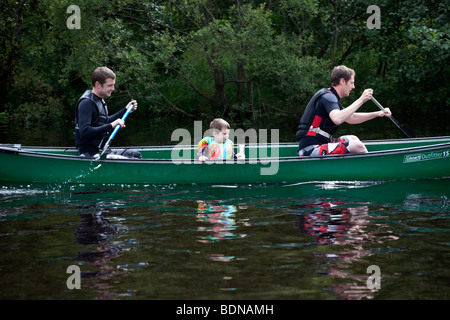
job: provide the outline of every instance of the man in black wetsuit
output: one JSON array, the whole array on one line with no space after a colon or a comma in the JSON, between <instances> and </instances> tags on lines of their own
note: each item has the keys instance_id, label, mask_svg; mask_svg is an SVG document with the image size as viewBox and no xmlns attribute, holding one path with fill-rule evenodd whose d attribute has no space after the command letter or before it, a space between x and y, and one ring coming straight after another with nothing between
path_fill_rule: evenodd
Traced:
<instances>
[{"instance_id":1,"label":"man in black wetsuit","mask_svg":"<svg viewBox=\"0 0 450 320\"><path fill-rule=\"evenodd\" d=\"M125 123L121 118L125 113L129 105L133 104L132 112L137 109L137 103L134 99L122 110L109 117L106 104L103 98L109 97L114 90L115 81L116 77L113 71L106 67L99 67L92 73L92 81L93 89L87 91L81 96L76 105L75 124L76 145L80 156L92 158L96 155L103 146L107 139L108 132L120 124L121 128L125 127ZM126 149L121 149L107 152L129 158L141 158L141 154L137 151Z\"/></svg>"},{"instance_id":2,"label":"man in black wetsuit","mask_svg":"<svg viewBox=\"0 0 450 320\"><path fill-rule=\"evenodd\" d=\"M365 146L355 135L347 135L336 138L332 137L339 125L345 122L352 124L359 124L378 117L391 116L390 110L386 108L386 114L382 111L372 112L356 112L364 103L371 99L373 93L373 89L366 89L359 99L345 109L341 104L339 99L349 96L351 90L355 88L354 84L355 80L355 74L354 70L343 66L338 66L333 69L331 76L331 87L327 89L324 88L318 91L309 102L301 118L296 136L299 141L299 156L314 156L331 154L362 153L368 152Z\"/></svg>"}]
</instances>

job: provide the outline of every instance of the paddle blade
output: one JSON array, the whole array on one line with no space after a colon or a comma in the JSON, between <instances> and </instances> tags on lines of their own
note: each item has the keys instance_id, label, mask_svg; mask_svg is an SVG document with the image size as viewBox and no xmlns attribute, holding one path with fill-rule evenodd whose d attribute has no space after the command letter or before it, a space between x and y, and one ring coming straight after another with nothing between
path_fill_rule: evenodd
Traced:
<instances>
[{"instance_id":1,"label":"paddle blade","mask_svg":"<svg viewBox=\"0 0 450 320\"><path fill-rule=\"evenodd\" d=\"M416 138L416 135L414 131L409 125L406 124L402 124L400 125L402 134L405 138Z\"/></svg>"}]
</instances>

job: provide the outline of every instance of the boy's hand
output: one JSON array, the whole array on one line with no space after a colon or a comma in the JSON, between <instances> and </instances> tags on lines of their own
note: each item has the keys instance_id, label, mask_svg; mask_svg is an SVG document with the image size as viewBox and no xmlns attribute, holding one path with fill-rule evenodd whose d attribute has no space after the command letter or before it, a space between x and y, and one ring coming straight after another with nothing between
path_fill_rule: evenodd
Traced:
<instances>
[{"instance_id":1,"label":"boy's hand","mask_svg":"<svg viewBox=\"0 0 450 320\"><path fill-rule=\"evenodd\" d=\"M245 160L245 154L241 153L237 153L236 156L237 159L241 160Z\"/></svg>"}]
</instances>

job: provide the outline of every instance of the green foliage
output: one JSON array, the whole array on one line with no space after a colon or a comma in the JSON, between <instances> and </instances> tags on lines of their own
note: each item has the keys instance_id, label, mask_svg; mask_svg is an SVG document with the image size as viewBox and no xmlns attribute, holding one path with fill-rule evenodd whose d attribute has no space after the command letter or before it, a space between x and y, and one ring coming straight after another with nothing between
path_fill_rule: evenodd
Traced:
<instances>
[{"instance_id":1,"label":"green foliage","mask_svg":"<svg viewBox=\"0 0 450 320\"><path fill-rule=\"evenodd\" d=\"M15 106L10 108L10 114L22 120L35 121L39 120L46 124L60 123L61 116L63 112L63 103L56 97L54 88L50 85L44 82L43 78L33 69L22 70L18 69L14 77L11 93L17 97Z\"/></svg>"},{"instance_id":2,"label":"green foliage","mask_svg":"<svg viewBox=\"0 0 450 320\"><path fill-rule=\"evenodd\" d=\"M147 118L160 119L175 115L189 120L224 116L233 123L250 126L261 121L295 121L314 92L329 84L329 74L334 65L345 64L355 69L357 74L355 96L366 87L374 88L377 96L392 109L409 114L435 113L449 105L449 22L449 0L372 1L381 8L381 29L367 29L367 1L301 0L272 1L254 0L163 0L146 1L130 0L92 1L84 0L76 1L81 11L81 29L67 29L68 6L74 4L71 0L30 0L23 2L7 0L1 2L0 28L2 43L0 54L0 77L2 88L0 112L27 118L72 121L74 105L82 92L91 87L90 75L97 66L106 65L117 73L116 90L107 105L121 109L131 98L138 99L141 113Z\"/></svg>"}]
</instances>

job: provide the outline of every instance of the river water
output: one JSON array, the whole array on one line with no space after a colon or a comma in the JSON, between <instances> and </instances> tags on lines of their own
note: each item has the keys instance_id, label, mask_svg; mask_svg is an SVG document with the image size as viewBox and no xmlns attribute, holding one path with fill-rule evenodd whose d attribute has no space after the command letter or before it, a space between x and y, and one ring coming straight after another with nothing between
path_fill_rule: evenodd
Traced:
<instances>
[{"instance_id":1,"label":"river water","mask_svg":"<svg viewBox=\"0 0 450 320\"><path fill-rule=\"evenodd\" d=\"M0 300L66 299L71 300L117 299L186 300L333 300L450 299L450 179L434 180L383 182L334 182L291 185L212 185L24 184L0 183ZM72 145L73 135L64 131L36 129L6 129L2 126L0 132L0 142L51 146ZM128 129L115 140L116 145L149 145L149 132L154 132L157 143L170 144L170 130L144 130L141 139Z\"/></svg>"},{"instance_id":2,"label":"river water","mask_svg":"<svg viewBox=\"0 0 450 320\"><path fill-rule=\"evenodd\" d=\"M0 184L0 299L89 299L233 300L376 299L450 299L450 280L448 268L450 261L450 179L386 182L333 182L290 185L156 185Z\"/></svg>"}]
</instances>

